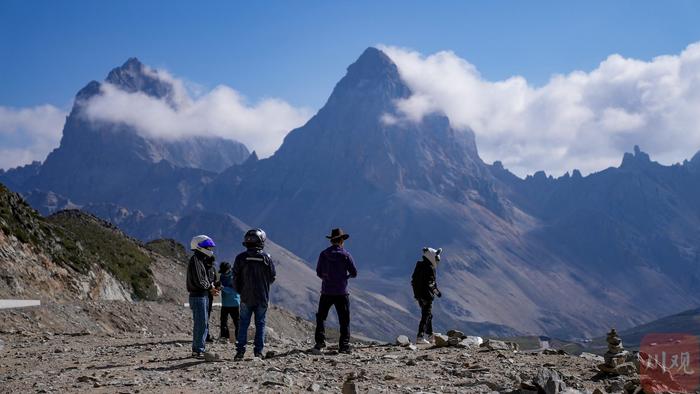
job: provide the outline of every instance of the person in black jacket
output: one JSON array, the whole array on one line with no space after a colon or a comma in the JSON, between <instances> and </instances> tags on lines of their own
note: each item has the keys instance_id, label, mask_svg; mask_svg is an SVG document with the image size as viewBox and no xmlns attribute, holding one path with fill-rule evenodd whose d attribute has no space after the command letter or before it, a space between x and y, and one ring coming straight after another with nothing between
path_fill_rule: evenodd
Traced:
<instances>
[{"instance_id":1,"label":"person in black jacket","mask_svg":"<svg viewBox=\"0 0 700 394\"><path fill-rule=\"evenodd\" d=\"M275 267L271 256L263 251L266 238L265 232L260 229L251 229L245 234L243 244L247 250L236 257L233 269L234 286L241 298L238 335L234 360L239 361L244 358L247 340L247 333L252 315L255 314L255 326L254 353L255 357L263 358L265 321L269 298L270 285L274 282L276 275Z\"/></svg>"},{"instance_id":2,"label":"person in black jacket","mask_svg":"<svg viewBox=\"0 0 700 394\"><path fill-rule=\"evenodd\" d=\"M212 239L205 235L197 235L191 241L191 250L194 252L189 261L187 270L186 283L187 289L189 293L189 304L193 314L193 332L192 353L193 357L199 358L203 358L205 349L205 342L208 332L208 326L209 296L218 294L218 290L209 279L206 268L208 264L213 264L214 258L213 250L215 245Z\"/></svg>"},{"instance_id":3,"label":"person in black jacket","mask_svg":"<svg viewBox=\"0 0 700 394\"><path fill-rule=\"evenodd\" d=\"M421 309L421 319L419 325L416 341L417 344L429 344L432 339L433 334L432 319L432 304L435 296L441 297L441 293L438 288L436 282L436 269L439 262L442 249L436 249L425 247L423 250L423 255L422 260L417 262L412 277L412 284L414 295ZM424 338L427 335L429 339Z\"/></svg>"}]
</instances>

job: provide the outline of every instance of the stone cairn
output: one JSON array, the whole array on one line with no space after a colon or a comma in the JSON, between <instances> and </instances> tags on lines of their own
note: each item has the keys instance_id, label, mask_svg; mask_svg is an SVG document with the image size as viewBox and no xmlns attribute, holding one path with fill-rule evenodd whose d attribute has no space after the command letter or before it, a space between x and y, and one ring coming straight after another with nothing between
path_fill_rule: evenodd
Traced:
<instances>
[{"instance_id":1,"label":"stone cairn","mask_svg":"<svg viewBox=\"0 0 700 394\"><path fill-rule=\"evenodd\" d=\"M628 361L629 352L625 350L622 344L622 340L614 328L607 334L608 351L604 354L604 362L605 363L598 365L598 369L604 373L621 375L620 374L626 375L634 371L629 368L635 369Z\"/></svg>"}]
</instances>

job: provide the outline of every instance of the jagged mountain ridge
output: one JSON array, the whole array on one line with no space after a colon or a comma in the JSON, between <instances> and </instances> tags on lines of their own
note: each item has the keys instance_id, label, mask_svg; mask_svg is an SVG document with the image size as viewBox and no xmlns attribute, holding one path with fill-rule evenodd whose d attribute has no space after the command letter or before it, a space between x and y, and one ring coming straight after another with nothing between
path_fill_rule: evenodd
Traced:
<instances>
[{"instance_id":1,"label":"jagged mountain ridge","mask_svg":"<svg viewBox=\"0 0 700 394\"><path fill-rule=\"evenodd\" d=\"M265 228L274 240L313 265L318 252L327 244L323 236L331 227L342 226L353 235L348 246L356 257L362 273L356 284L361 290L380 295L408 311L398 315L405 326L414 324L416 310L407 279L423 245L443 246L447 253L438 277L446 297L436 303L436 324L480 329L487 334L493 327L512 326L520 331L565 336L597 335L612 325L627 327L673 312L669 308L687 309L700 301L691 288L697 275L681 275L696 266L698 239L694 215L684 215L685 206L692 212L696 179L689 175L677 179L673 188L662 188L667 195L684 195L680 209L669 198L650 199L651 223L664 218L664 225L650 232L650 227L638 226L639 211L620 204L646 195L639 192L661 184L654 177L675 176L676 169L651 176L648 168L607 170L584 178L580 174L553 181L542 173L522 181L498 165L488 166L479 158L472 131L451 129L448 118L434 113L418 123L396 120L394 102L411 94L390 58L371 47L348 70L348 74L338 83L325 106L307 124L289 133L276 155L260 161L255 155L219 174L194 172L186 177L168 167L149 174L151 182L139 184L135 195L106 187L109 181L94 178L95 187L85 189L38 190L36 202L50 210L68 201L117 222L126 211L141 210L141 218L127 214L121 225L140 237L169 236L183 216L197 219L204 230L218 224L205 210L241 218L242 222ZM661 296L650 302L642 297L648 288L656 288ZM660 239L664 255L647 248ZM617 270L619 260L627 257L632 250L639 258L629 259ZM683 170L697 169L698 155ZM599 209L600 201L616 201L605 210ZM642 181L643 187L617 188L627 183L633 185ZM658 258L669 255L675 256L668 265ZM153 180L163 181L171 188L159 187ZM48 159L43 168L55 167ZM130 181L114 180L112 186ZM657 238L665 232L674 236Z\"/></svg>"}]
</instances>

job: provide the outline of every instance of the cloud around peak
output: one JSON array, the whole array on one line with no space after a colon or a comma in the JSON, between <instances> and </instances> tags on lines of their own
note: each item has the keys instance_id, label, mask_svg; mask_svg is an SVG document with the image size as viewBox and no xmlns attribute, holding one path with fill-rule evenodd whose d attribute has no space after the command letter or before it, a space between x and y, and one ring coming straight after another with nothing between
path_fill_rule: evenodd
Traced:
<instances>
[{"instance_id":1,"label":"cloud around peak","mask_svg":"<svg viewBox=\"0 0 700 394\"><path fill-rule=\"evenodd\" d=\"M413 92L412 96L396 103L398 111L407 121L418 121L432 111L446 114L455 128L471 128L476 134L480 154L487 161L501 160L505 166L521 176L542 170L559 175L576 168L588 173L619 164L623 153L638 143L661 162L671 163L690 157L700 148L700 69L700 42L689 46L678 55L662 56L646 61L611 55L590 72L577 71L564 75L555 75L542 87L531 86L524 77L515 76L499 81L489 81L482 77L477 68L451 51L443 51L427 56L412 50L388 46L380 46L397 65L401 76Z\"/></svg>"},{"instance_id":2,"label":"cloud around peak","mask_svg":"<svg viewBox=\"0 0 700 394\"><path fill-rule=\"evenodd\" d=\"M105 122L118 122L131 126L140 134L149 138L176 139L200 136L214 136L241 142L262 157L270 156L278 148L286 134L292 129L305 123L312 114L309 109L295 107L281 99L271 98L263 99L254 104L249 103L244 96L231 87L220 85L209 91L202 91L200 87L193 93L184 87L191 85L173 76L165 70L156 70L145 67L149 77L156 78L172 87L172 95L166 100L137 91L129 92L109 83L102 83L99 94L92 97L83 106L83 112L90 120Z\"/></svg>"}]
</instances>

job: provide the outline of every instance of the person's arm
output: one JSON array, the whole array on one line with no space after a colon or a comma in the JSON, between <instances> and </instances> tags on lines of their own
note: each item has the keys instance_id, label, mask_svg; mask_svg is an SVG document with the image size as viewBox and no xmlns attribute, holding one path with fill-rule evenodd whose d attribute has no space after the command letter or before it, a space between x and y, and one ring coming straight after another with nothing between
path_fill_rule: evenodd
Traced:
<instances>
[{"instance_id":1,"label":"person's arm","mask_svg":"<svg viewBox=\"0 0 700 394\"><path fill-rule=\"evenodd\" d=\"M348 278L356 278L357 276L357 270L353 259L349 252L348 254L347 252L347 266Z\"/></svg>"},{"instance_id":2,"label":"person's arm","mask_svg":"<svg viewBox=\"0 0 700 394\"><path fill-rule=\"evenodd\" d=\"M274 262L272 258L270 256L269 259L269 265L270 279L270 283L274 283L274 282L276 279L276 270Z\"/></svg>"},{"instance_id":3,"label":"person's arm","mask_svg":"<svg viewBox=\"0 0 700 394\"><path fill-rule=\"evenodd\" d=\"M208 290L211 288L211 284L209 281L208 274L206 268L203 263L204 262L198 261L194 261L194 277L196 285L202 290Z\"/></svg>"},{"instance_id":4,"label":"person's arm","mask_svg":"<svg viewBox=\"0 0 700 394\"><path fill-rule=\"evenodd\" d=\"M241 259L238 257L236 257L232 270L232 274L233 278L232 281L233 289L239 294L241 293L243 284L241 278Z\"/></svg>"},{"instance_id":5,"label":"person's arm","mask_svg":"<svg viewBox=\"0 0 700 394\"><path fill-rule=\"evenodd\" d=\"M320 253L317 262L316 272L318 277L322 279L325 279L325 275L326 275L325 271L325 267L323 253Z\"/></svg>"}]
</instances>

